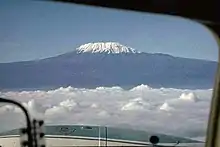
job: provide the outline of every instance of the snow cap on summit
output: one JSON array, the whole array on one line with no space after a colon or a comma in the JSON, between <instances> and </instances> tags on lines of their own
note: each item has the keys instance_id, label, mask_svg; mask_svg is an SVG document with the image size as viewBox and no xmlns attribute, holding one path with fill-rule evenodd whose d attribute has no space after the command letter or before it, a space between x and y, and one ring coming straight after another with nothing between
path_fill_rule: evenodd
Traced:
<instances>
[{"instance_id":1,"label":"snow cap on summit","mask_svg":"<svg viewBox=\"0 0 220 147\"><path fill-rule=\"evenodd\" d=\"M141 53L141 52L134 49L130 47L128 47L117 42L97 42L95 43L88 43L80 46L76 49L77 53L87 53L85 52L92 53L106 53L111 54L128 53Z\"/></svg>"}]
</instances>

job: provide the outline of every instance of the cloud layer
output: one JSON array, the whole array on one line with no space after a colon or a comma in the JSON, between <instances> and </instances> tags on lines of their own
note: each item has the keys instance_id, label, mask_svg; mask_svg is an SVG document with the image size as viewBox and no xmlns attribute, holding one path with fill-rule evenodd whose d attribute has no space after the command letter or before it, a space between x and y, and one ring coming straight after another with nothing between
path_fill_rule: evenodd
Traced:
<instances>
[{"instance_id":1,"label":"cloud layer","mask_svg":"<svg viewBox=\"0 0 220 147\"><path fill-rule=\"evenodd\" d=\"M0 96L20 101L30 112L31 116L45 119L47 124L78 124L101 125L115 126L124 128L131 127L137 129L143 129L143 130L180 136L191 138L205 138L205 134L207 123L211 99L212 89L202 90L196 90L178 89L166 88L154 89L146 85L140 85L129 90L125 90L120 87L98 87L95 89L81 89L69 87L46 91L41 90L33 91L16 91L0 92ZM1 123L0 131L7 130L21 126L25 124L24 118L19 109L13 106L5 105L0 107L0 125Z\"/></svg>"}]
</instances>

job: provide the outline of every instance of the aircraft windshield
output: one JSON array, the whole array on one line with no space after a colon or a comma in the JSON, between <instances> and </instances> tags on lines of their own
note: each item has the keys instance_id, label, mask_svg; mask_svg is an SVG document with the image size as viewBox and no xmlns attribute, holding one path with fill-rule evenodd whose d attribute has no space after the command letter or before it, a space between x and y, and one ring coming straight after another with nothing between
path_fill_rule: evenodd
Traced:
<instances>
[{"instance_id":1,"label":"aircraft windshield","mask_svg":"<svg viewBox=\"0 0 220 147\"><path fill-rule=\"evenodd\" d=\"M104 139L109 132L109 137L114 139L129 140L147 142L149 134L163 134L187 139L197 141L205 141L205 137L212 93L214 84L215 73L217 69L218 49L217 43L211 32L202 25L187 19L162 15L149 14L75 5L49 2L24 1L20 2L0 1L0 97L12 99L19 101L28 109L32 117L44 119L46 124L49 135L55 135L60 125L79 128L84 126L93 126L93 133L78 132L78 136L83 135L93 137L98 136L100 127ZM10 135L9 131L25 125L24 117L18 109L13 106L0 104L0 131ZM126 136L130 129L142 131L133 136ZM178 140L163 136L163 141L173 143ZM104 127L109 127L110 131L106 132ZM126 129L118 132L117 129Z\"/></svg>"}]
</instances>

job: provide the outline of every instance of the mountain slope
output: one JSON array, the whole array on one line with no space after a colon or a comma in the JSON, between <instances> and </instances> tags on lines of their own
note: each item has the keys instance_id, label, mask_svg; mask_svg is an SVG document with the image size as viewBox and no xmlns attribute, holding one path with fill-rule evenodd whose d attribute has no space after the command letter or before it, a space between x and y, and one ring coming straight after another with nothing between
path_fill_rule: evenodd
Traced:
<instances>
[{"instance_id":1,"label":"mountain slope","mask_svg":"<svg viewBox=\"0 0 220 147\"><path fill-rule=\"evenodd\" d=\"M61 55L37 61L32 61L9 63L4 63L0 64L0 88L6 89L15 88L35 88L52 87L69 86L90 88L100 86L112 86L116 85L125 87L134 86L141 84L146 84L155 87L189 88L213 88L214 77L217 66L217 62L191 59L175 57L163 54L157 54L141 53L135 50L128 52L123 50L119 53L109 52L105 52L98 50L101 52L93 52L94 50L87 51L83 53L76 49L75 51Z\"/></svg>"}]
</instances>

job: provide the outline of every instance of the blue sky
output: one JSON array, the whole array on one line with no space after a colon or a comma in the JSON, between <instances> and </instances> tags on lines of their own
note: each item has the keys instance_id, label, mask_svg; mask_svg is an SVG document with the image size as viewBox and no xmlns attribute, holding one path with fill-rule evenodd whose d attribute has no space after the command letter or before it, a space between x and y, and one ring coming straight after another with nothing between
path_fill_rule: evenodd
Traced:
<instances>
[{"instance_id":1,"label":"blue sky","mask_svg":"<svg viewBox=\"0 0 220 147\"><path fill-rule=\"evenodd\" d=\"M217 60L218 48L215 40L209 31L202 26L194 22L187 20L174 17L118 10L112 10L101 8L95 8L70 4L64 4L49 2L27 1L17 1L1 0L0 5L0 62L9 62L39 59L57 55L71 51L80 45L90 42L105 41L116 41L134 48L138 50L153 53L157 52L170 54L176 56L212 60Z\"/></svg>"}]
</instances>

